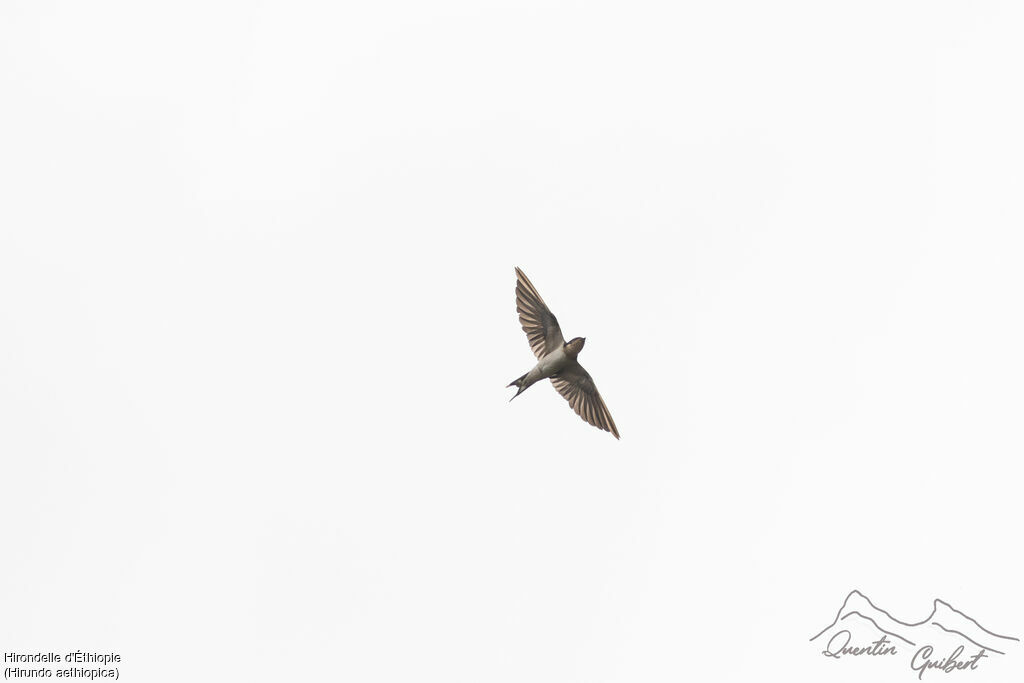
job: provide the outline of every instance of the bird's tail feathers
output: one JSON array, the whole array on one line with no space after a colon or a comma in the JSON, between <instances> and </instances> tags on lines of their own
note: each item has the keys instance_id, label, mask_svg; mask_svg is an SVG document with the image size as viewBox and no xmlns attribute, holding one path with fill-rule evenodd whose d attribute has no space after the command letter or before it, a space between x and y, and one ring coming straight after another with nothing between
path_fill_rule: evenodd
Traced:
<instances>
[{"instance_id":1,"label":"bird's tail feathers","mask_svg":"<svg viewBox=\"0 0 1024 683\"><path fill-rule=\"evenodd\" d=\"M524 391L527 385L525 383L526 374L525 374L508 384L506 388L516 386L518 389L517 393L510 399L510 402Z\"/></svg>"}]
</instances>

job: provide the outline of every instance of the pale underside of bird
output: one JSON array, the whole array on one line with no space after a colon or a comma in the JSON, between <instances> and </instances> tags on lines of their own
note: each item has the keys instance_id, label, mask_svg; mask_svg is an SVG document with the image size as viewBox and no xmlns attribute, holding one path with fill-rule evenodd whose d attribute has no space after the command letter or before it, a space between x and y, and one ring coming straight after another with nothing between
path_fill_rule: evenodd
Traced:
<instances>
[{"instance_id":1,"label":"pale underside of bird","mask_svg":"<svg viewBox=\"0 0 1024 683\"><path fill-rule=\"evenodd\" d=\"M546 378L550 379L558 393L567 400L577 415L590 424L609 432L619 440L619 434L615 424L589 373L578 363L577 358L585 343L585 339L577 337L565 343L557 320L521 269L516 267L517 282L516 289L517 309L520 322L538 362L534 368L508 385L519 388L513 399L535 383Z\"/></svg>"}]
</instances>

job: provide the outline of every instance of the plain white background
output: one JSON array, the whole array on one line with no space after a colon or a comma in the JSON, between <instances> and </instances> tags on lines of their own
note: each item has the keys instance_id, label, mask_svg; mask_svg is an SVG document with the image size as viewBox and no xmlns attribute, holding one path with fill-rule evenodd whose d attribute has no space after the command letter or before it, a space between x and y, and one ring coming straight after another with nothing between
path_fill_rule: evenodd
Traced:
<instances>
[{"instance_id":1,"label":"plain white background","mask_svg":"<svg viewBox=\"0 0 1024 683\"><path fill-rule=\"evenodd\" d=\"M853 587L904 620L924 619L938 596L998 632L1024 637L1022 514L1024 119L1024 10L1015 2L580 3L6 2L0 8L0 559L0 650L119 651L124 681L729 681L916 680L905 666L866 660L827 661L807 639L829 623ZM535 362L515 316L513 265L524 268L570 335L589 339L580 360L595 378L622 433L621 441L584 424L546 382L509 404L507 384ZM1024 673L1024 647L948 680L1009 681Z\"/></svg>"}]
</instances>

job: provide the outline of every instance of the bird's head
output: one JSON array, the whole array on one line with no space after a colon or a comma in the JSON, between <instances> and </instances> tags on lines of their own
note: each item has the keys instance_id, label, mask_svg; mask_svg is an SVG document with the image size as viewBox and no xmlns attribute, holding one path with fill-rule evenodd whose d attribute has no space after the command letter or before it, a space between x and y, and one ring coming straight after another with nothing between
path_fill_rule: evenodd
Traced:
<instances>
[{"instance_id":1,"label":"bird's head","mask_svg":"<svg viewBox=\"0 0 1024 683\"><path fill-rule=\"evenodd\" d=\"M564 344L564 349L567 354L573 357L577 356L583 348L585 343L585 338L577 337Z\"/></svg>"}]
</instances>

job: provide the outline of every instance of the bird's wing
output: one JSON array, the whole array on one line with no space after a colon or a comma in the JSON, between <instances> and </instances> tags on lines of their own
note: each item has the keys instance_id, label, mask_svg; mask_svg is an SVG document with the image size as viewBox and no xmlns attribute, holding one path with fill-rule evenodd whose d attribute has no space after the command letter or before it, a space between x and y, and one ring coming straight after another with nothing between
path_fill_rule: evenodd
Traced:
<instances>
[{"instance_id":1,"label":"bird's wing","mask_svg":"<svg viewBox=\"0 0 1024 683\"><path fill-rule=\"evenodd\" d=\"M516 266L517 283L516 287L517 309L522 327L526 333L532 349L538 360L565 343L556 318L548 308L534 286L520 269Z\"/></svg>"},{"instance_id":2,"label":"bird's wing","mask_svg":"<svg viewBox=\"0 0 1024 683\"><path fill-rule=\"evenodd\" d=\"M555 388L561 396L567 400L575 412L589 424L609 432L619 439L619 434L615 424L589 373L576 360L571 360L563 370L551 379Z\"/></svg>"}]
</instances>

